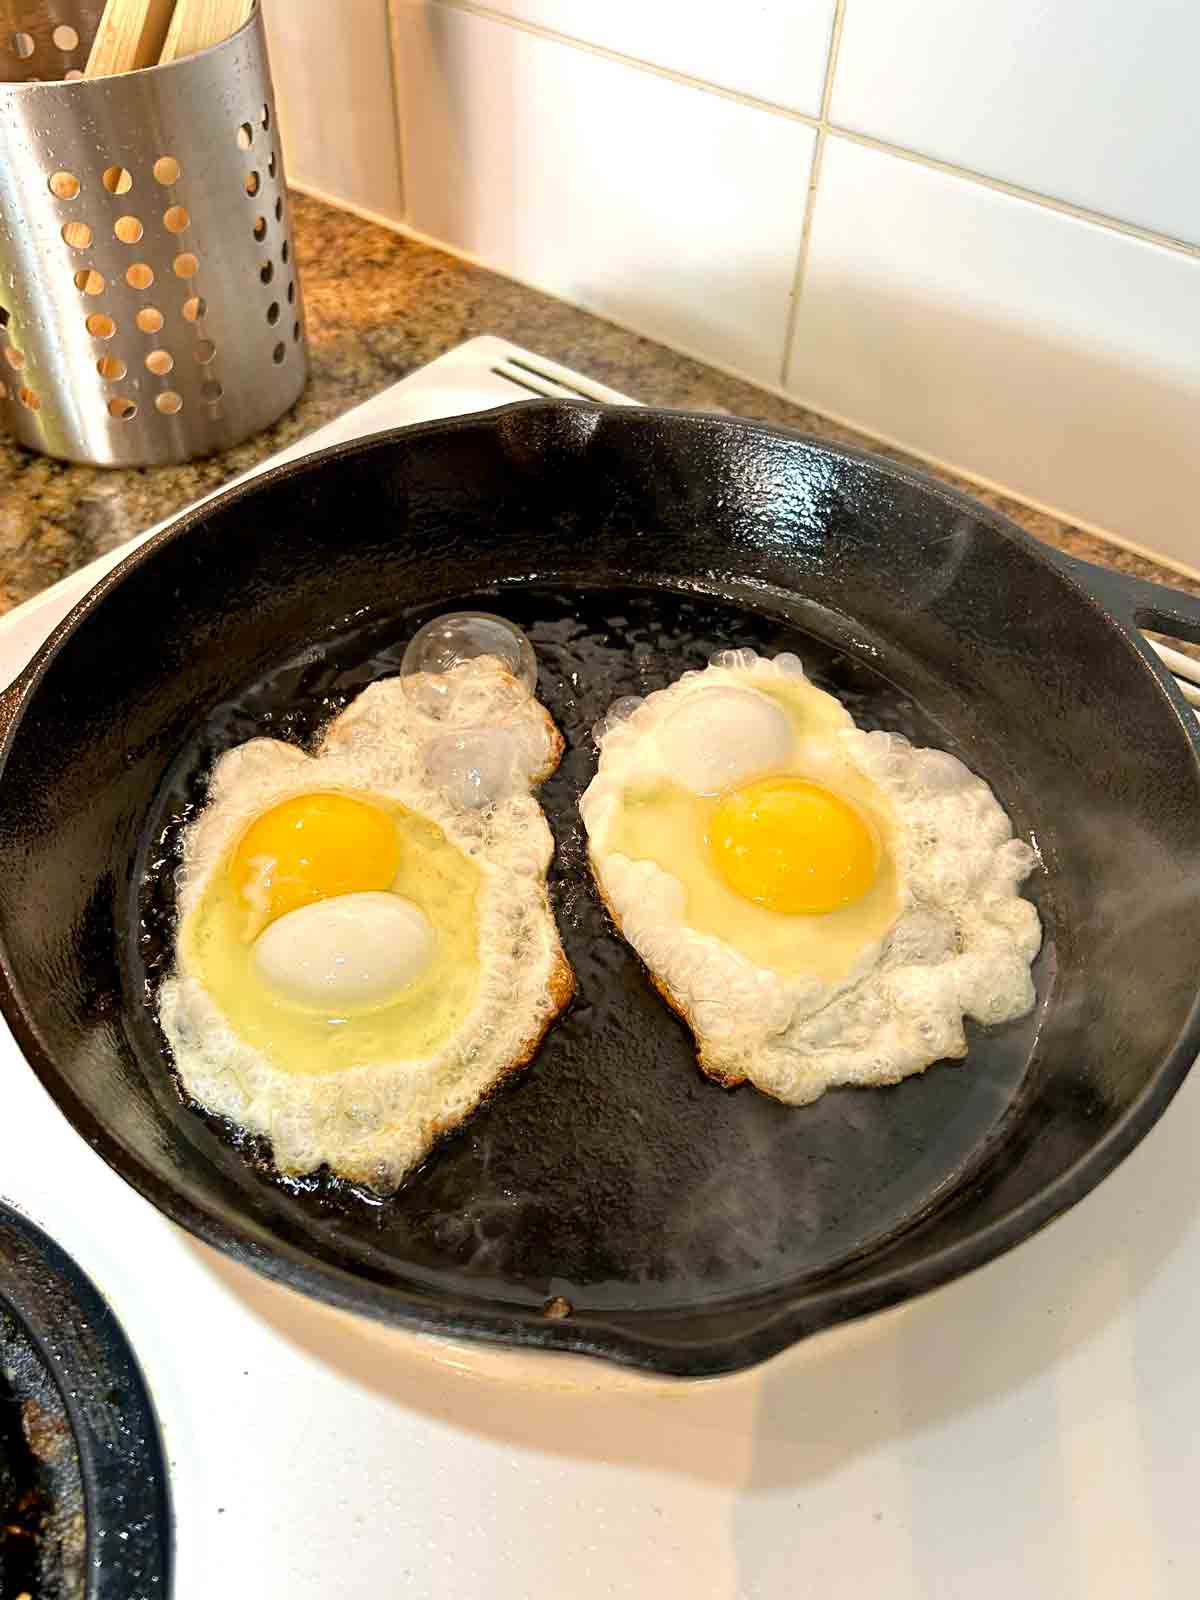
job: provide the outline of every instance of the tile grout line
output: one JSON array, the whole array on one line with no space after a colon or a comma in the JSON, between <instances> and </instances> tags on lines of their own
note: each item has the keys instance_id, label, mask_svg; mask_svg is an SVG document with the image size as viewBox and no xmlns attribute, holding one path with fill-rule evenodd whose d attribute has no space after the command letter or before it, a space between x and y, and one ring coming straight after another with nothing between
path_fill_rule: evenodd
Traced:
<instances>
[{"instance_id":1,"label":"tile grout line","mask_svg":"<svg viewBox=\"0 0 1200 1600\"><path fill-rule=\"evenodd\" d=\"M819 121L824 128L829 126L829 115L836 71L840 50L846 10L847 0L836 0L830 35L830 41L819 112Z\"/></svg>"},{"instance_id":2,"label":"tile grout line","mask_svg":"<svg viewBox=\"0 0 1200 1600\"><path fill-rule=\"evenodd\" d=\"M861 147L894 157L939 173L970 182L1032 205L1195 259L1200 258L1200 244L1196 244L1081 206L901 146L894 145L883 139L829 123L829 133Z\"/></svg>"},{"instance_id":3,"label":"tile grout line","mask_svg":"<svg viewBox=\"0 0 1200 1600\"><path fill-rule=\"evenodd\" d=\"M794 340L798 324L800 306L812 235L819 183L829 126L828 120L847 0L836 0L822 90L819 119L811 163L802 228L798 245L779 368L779 381L782 388L787 389Z\"/></svg>"},{"instance_id":4,"label":"tile grout line","mask_svg":"<svg viewBox=\"0 0 1200 1600\"><path fill-rule=\"evenodd\" d=\"M741 91L728 88L684 73L539 24L535 24L496 10L479 0L432 0L437 7L470 15L622 65L631 67L682 86L705 91L721 98L797 122L816 129L820 118Z\"/></svg>"},{"instance_id":5,"label":"tile grout line","mask_svg":"<svg viewBox=\"0 0 1200 1600\"><path fill-rule=\"evenodd\" d=\"M391 97L391 129L397 145L397 163L400 186L401 215L406 219L409 213L408 142L402 104L401 87L401 26L398 5L389 3L387 7L389 66Z\"/></svg>"},{"instance_id":6,"label":"tile grout line","mask_svg":"<svg viewBox=\"0 0 1200 1600\"><path fill-rule=\"evenodd\" d=\"M1082 206L911 149L826 120L827 106L816 116L734 90L497 11L478 0L432 0L437 7L470 15L674 82L814 129L822 142L832 136L992 190L1037 206L1193 259L1200 259L1200 245ZM836 17L844 18L845 0L841 0Z\"/></svg>"}]
</instances>

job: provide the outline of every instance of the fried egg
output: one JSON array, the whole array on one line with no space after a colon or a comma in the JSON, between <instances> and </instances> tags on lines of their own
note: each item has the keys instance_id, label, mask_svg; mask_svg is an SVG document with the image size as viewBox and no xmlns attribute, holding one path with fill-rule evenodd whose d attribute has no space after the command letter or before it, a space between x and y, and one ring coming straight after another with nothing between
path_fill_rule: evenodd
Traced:
<instances>
[{"instance_id":1,"label":"fried egg","mask_svg":"<svg viewBox=\"0 0 1200 1600\"><path fill-rule=\"evenodd\" d=\"M314 754L271 739L257 738L224 754L214 767L205 808L186 831L179 881L175 968L159 996L159 1019L185 1090L198 1104L271 1141L277 1168L296 1175L327 1165L338 1175L382 1192L392 1190L502 1079L527 1062L573 990L544 883L553 848L550 829L530 789L556 768L563 742L547 712L499 660L482 655L437 676L383 680L367 688L329 727Z\"/></svg>"},{"instance_id":2,"label":"fried egg","mask_svg":"<svg viewBox=\"0 0 1200 1600\"><path fill-rule=\"evenodd\" d=\"M594 877L619 929L643 960L659 990L693 1029L702 1070L727 1086L748 1080L780 1101L804 1105L835 1084L893 1084L939 1060L966 1056L964 1017L995 1025L1027 1014L1035 999L1030 967L1042 940L1038 914L1018 888L1037 862L987 785L947 752L914 748L900 735L859 730L841 702L810 683L798 658L737 649L643 700L620 701L597 730L599 769L580 801Z\"/></svg>"}]
</instances>

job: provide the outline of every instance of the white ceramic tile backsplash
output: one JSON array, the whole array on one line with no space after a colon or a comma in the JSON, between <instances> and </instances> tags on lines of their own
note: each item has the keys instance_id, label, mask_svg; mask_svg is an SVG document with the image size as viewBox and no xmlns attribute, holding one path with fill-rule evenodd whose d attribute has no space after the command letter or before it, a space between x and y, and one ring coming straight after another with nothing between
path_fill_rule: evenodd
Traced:
<instances>
[{"instance_id":1,"label":"white ceramic tile backsplash","mask_svg":"<svg viewBox=\"0 0 1200 1600\"><path fill-rule=\"evenodd\" d=\"M1200 261L833 136L826 145L788 384L797 399L1055 506L1186 563L1200 565Z\"/></svg>"},{"instance_id":2,"label":"white ceramic tile backsplash","mask_svg":"<svg viewBox=\"0 0 1200 1600\"><path fill-rule=\"evenodd\" d=\"M410 225L528 282L762 381L778 382L815 134L807 125L460 9L401 0L397 7L398 89Z\"/></svg>"},{"instance_id":3,"label":"white ceramic tile backsplash","mask_svg":"<svg viewBox=\"0 0 1200 1600\"><path fill-rule=\"evenodd\" d=\"M746 0L738 6L687 0L483 0L487 9L732 90L813 116L818 115L836 0Z\"/></svg>"},{"instance_id":4,"label":"white ceramic tile backsplash","mask_svg":"<svg viewBox=\"0 0 1200 1600\"><path fill-rule=\"evenodd\" d=\"M404 219L391 67L386 0L262 0L289 180L391 220Z\"/></svg>"},{"instance_id":5,"label":"white ceramic tile backsplash","mask_svg":"<svg viewBox=\"0 0 1200 1600\"><path fill-rule=\"evenodd\" d=\"M1200 243L1200 113L1196 91L1200 63L1200 4L1192 0L913 0L847 0L831 108L832 122L1173 237Z\"/></svg>"}]
</instances>

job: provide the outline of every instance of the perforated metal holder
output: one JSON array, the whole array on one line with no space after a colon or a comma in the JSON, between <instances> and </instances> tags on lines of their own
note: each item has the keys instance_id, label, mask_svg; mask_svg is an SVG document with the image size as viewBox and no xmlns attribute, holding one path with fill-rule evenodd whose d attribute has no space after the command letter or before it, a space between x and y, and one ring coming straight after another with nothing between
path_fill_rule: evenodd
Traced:
<instances>
[{"instance_id":1,"label":"perforated metal holder","mask_svg":"<svg viewBox=\"0 0 1200 1600\"><path fill-rule=\"evenodd\" d=\"M0 2L0 91L0 423L24 445L64 459L106 465L145 465L184 461L229 447L276 421L300 396L307 374L304 316L260 10L226 42L175 63L109 78L44 81L83 70L102 8L101 0L46 0L41 5Z\"/></svg>"}]
</instances>

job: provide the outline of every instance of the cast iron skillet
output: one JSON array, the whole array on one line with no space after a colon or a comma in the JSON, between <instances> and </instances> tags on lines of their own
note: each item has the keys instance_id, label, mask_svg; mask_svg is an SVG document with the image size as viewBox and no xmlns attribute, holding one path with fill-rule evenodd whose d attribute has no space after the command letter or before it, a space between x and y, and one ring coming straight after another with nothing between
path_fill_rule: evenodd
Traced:
<instances>
[{"instance_id":1,"label":"cast iron skillet","mask_svg":"<svg viewBox=\"0 0 1200 1600\"><path fill-rule=\"evenodd\" d=\"M131 557L75 610L0 703L0 1001L31 1063L78 1131L145 1196L197 1235L272 1276L336 1304L427 1330L593 1353L666 1373L704 1375L744 1367L821 1328L896 1302L963 1273L1023 1239L1090 1190L1158 1118L1199 1049L1200 772L1196 721L1134 630L1139 621L1200 640L1200 603L1058 558L973 501L884 461L741 420L553 402L404 430L281 468L193 513ZM180 1102L148 1004L167 953L173 849L217 752L258 732L303 740L359 685L390 671L420 620L463 605L502 611L529 630L541 661L540 691L568 737L567 757L542 795L559 843L552 892L580 993L525 1075L445 1143L395 1199L381 1204L324 1178L289 1185L272 1172L266 1152ZM782 1108L748 1088L729 1094L699 1077L688 1038L607 922L590 885L574 803L595 766L589 726L614 698L663 685L722 645L797 650L861 721L956 751L987 779L1046 864L1029 886L1046 925L1035 1014L1006 1028L972 1030L970 1058L887 1090L835 1091L810 1108Z\"/></svg>"},{"instance_id":2,"label":"cast iron skillet","mask_svg":"<svg viewBox=\"0 0 1200 1600\"><path fill-rule=\"evenodd\" d=\"M43 1462L43 1472L55 1480L55 1498L70 1503L81 1489L85 1534L80 1591L88 1600L145 1600L154 1595L169 1595L173 1554L173 1525L166 1464L153 1407L136 1358L110 1307L72 1259L40 1229L0 1201L0 1314L14 1318L17 1344L25 1348L21 1367L27 1376L31 1359L51 1391L50 1426L61 1416L74 1448ZM77 1592L71 1574L61 1572L62 1592ZM58 1508L58 1519L67 1520L67 1506Z\"/></svg>"}]
</instances>

